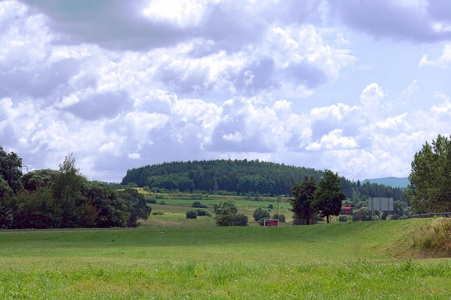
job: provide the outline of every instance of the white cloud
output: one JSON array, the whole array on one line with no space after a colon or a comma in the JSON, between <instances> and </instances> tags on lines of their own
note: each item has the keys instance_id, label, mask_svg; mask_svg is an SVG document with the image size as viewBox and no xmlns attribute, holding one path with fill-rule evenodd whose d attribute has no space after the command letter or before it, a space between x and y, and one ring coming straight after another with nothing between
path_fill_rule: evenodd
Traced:
<instances>
[{"instance_id":1,"label":"white cloud","mask_svg":"<svg viewBox=\"0 0 451 300\"><path fill-rule=\"evenodd\" d=\"M129 153L128 156L129 159L133 159L136 160L141 158L141 157L140 153Z\"/></svg>"},{"instance_id":2,"label":"white cloud","mask_svg":"<svg viewBox=\"0 0 451 300\"><path fill-rule=\"evenodd\" d=\"M232 133L223 135L223 139L227 141L240 142L243 140L243 137L241 133L239 132L236 132Z\"/></svg>"},{"instance_id":3,"label":"white cloud","mask_svg":"<svg viewBox=\"0 0 451 300\"><path fill-rule=\"evenodd\" d=\"M383 90L379 86L377 83L371 83L363 90L360 96L361 104L365 107L371 108L375 108L379 107L381 100L383 100L385 96L385 94Z\"/></svg>"},{"instance_id":4,"label":"white cloud","mask_svg":"<svg viewBox=\"0 0 451 300\"><path fill-rule=\"evenodd\" d=\"M422 0L384 1L304 1L302 6L295 0L277 1L131 1L111 0L108 4L82 1L57 5L52 1L0 1L0 146L18 153L31 168L56 168L66 155L73 152L84 174L93 179L119 181L128 168L166 161L218 158L240 158L268 160L337 171L352 178L386 175L407 175L413 155L424 142L446 132L451 126L450 88L442 78L450 64L451 47L448 42L449 4ZM426 53L419 66L437 66L441 68L417 68L423 49ZM382 75L374 71L379 63L387 66ZM360 30L376 38L360 39ZM388 82L386 73L399 74ZM386 44L390 44L390 51L382 53Z\"/></svg>"},{"instance_id":5,"label":"white cloud","mask_svg":"<svg viewBox=\"0 0 451 300\"><path fill-rule=\"evenodd\" d=\"M329 150L333 150L352 149L358 147L358 143L353 137L349 137L343 136L343 129L335 129L322 137L320 141L313 142L306 147L306 150L310 151Z\"/></svg>"},{"instance_id":6,"label":"white cloud","mask_svg":"<svg viewBox=\"0 0 451 300\"><path fill-rule=\"evenodd\" d=\"M446 44L443 50L441 55L437 60L433 61L429 60L427 55L424 55L421 60L419 64L420 67L431 65L432 66L436 66L444 68L448 68L451 64L451 44Z\"/></svg>"},{"instance_id":7,"label":"white cloud","mask_svg":"<svg viewBox=\"0 0 451 300\"><path fill-rule=\"evenodd\" d=\"M148 6L143 10L143 14L147 17L156 20L166 22L172 24L176 24L181 27L198 26L203 18L203 15L206 11L209 4L207 1L173 0L155 0L150 2Z\"/></svg>"}]
</instances>

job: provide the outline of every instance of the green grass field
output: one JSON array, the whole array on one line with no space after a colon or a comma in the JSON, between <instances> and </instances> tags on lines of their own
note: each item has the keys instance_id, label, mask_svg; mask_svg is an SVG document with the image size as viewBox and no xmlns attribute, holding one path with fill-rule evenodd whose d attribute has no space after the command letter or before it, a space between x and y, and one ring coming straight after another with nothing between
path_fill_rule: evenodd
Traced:
<instances>
[{"instance_id":1,"label":"green grass field","mask_svg":"<svg viewBox=\"0 0 451 300\"><path fill-rule=\"evenodd\" d=\"M258 226L220 228L195 222L210 222L212 218L203 220L191 220L184 227L163 225L153 226L150 220L137 229L89 230L0 231L0 299L231 299L448 299L451 294L451 261L445 258L437 259L419 259L422 254L412 247L417 231L430 223L431 219L414 219L398 221L364 222L319 224L312 226L286 226L266 228ZM166 211L164 215L174 222L171 212Z\"/></svg>"}]
</instances>

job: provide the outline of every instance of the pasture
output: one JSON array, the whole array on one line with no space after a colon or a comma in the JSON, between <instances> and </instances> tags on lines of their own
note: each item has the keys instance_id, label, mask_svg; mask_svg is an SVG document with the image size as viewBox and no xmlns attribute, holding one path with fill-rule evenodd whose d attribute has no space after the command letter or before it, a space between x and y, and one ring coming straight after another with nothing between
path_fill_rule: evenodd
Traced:
<instances>
[{"instance_id":1,"label":"pasture","mask_svg":"<svg viewBox=\"0 0 451 300\"><path fill-rule=\"evenodd\" d=\"M421 259L421 253L412 246L419 231L430 223L431 219L412 219L399 221L363 222L320 224L312 226L285 226L269 228L257 226L219 228L212 226L153 226L150 222L137 229L88 230L0 231L0 299L375 299L447 299L451 293L451 265L449 259Z\"/></svg>"}]
</instances>

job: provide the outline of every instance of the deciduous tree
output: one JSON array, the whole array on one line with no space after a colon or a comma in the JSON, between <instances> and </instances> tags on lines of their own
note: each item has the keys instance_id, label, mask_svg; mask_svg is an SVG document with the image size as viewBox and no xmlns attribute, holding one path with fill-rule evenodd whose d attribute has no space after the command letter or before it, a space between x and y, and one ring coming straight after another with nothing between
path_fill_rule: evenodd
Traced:
<instances>
[{"instance_id":1,"label":"deciduous tree","mask_svg":"<svg viewBox=\"0 0 451 300\"><path fill-rule=\"evenodd\" d=\"M303 182L299 182L292 187L291 190L294 197L291 201L292 208L291 211L293 211L295 220L302 219L306 221L306 224L313 224L313 217L315 210L313 206L314 196L315 192L317 188L313 177L308 177L306 176Z\"/></svg>"},{"instance_id":2,"label":"deciduous tree","mask_svg":"<svg viewBox=\"0 0 451 300\"><path fill-rule=\"evenodd\" d=\"M315 191L313 205L314 209L318 212L321 217L326 217L328 224L330 215L339 215L342 205L342 201L346 199L346 197L341 187L340 182L338 175L329 170L326 170L323 177L320 182L317 190Z\"/></svg>"},{"instance_id":3,"label":"deciduous tree","mask_svg":"<svg viewBox=\"0 0 451 300\"><path fill-rule=\"evenodd\" d=\"M143 195L139 193L136 189L127 188L119 193L119 197L123 199L128 210L129 216L127 223L127 227L136 227L139 225L138 222L139 219L143 219L146 220L149 216L152 210L150 206L146 203Z\"/></svg>"},{"instance_id":4,"label":"deciduous tree","mask_svg":"<svg viewBox=\"0 0 451 300\"><path fill-rule=\"evenodd\" d=\"M411 164L411 173L409 176L410 183L405 192L405 196L410 202L413 212L417 213L434 212L440 212L451 211L451 139L441 135L438 135L437 139L430 144L426 142L418 153L415 154L413 162Z\"/></svg>"},{"instance_id":5,"label":"deciduous tree","mask_svg":"<svg viewBox=\"0 0 451 300\"><path fill-rule=\"evenodd\" d=\"M14 152L9 153L9 154L5 152L0 145L0 194L9 191L9 190L1 179L3 179L8 185L10 189L14 192L19 191L22 187L21 179L22 173L21 169L22 167L22 159L17 156Z\"/></svg>"}]
</instances>

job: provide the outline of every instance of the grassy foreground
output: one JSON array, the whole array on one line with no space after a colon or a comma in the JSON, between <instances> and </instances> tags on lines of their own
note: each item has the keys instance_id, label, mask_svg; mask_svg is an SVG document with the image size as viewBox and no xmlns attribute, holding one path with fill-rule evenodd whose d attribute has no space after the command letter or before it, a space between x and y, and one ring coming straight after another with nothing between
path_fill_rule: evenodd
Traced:
<instances>
[{"instance_id":1,"label":"grassy foreground","mask_svg":"<svg viewBox=\"0 0 451 300\"><path fill-rule=\"evenodd\" d=\"M447 259L409 260L417 254L411 247L414 243L415 232L431 222L428 218L398 221L366 222L323 224L311 226L286 226L277 228L251 227L220 228L210 227L122 229L118 230L34 231L0 231L0 299L242 299L447 299L451 293L451 261Z\"/></svg>"}]
</instances>

